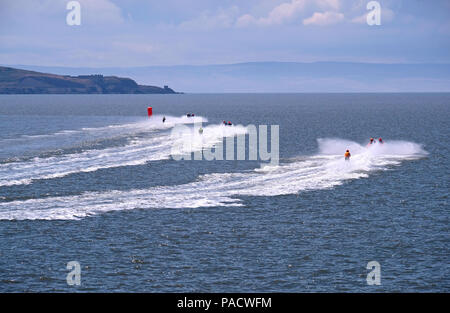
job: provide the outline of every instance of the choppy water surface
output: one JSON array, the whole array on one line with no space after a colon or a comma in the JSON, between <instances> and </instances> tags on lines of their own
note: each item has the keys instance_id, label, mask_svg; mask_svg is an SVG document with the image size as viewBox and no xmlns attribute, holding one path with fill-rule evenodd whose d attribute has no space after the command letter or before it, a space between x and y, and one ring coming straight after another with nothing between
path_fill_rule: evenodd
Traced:
<instances>
[{"instance_id":1,"label":"choppy water surface","mask_svg":"<svg viewBox=\"0 0 450 313\"><path fill-rule=\"evenodd\" d=\"M178 95L0 96L0 290L5 292L24 291L142 291L157 292L212 291L282 291L291 292L314 291L449 291L448 162L450 94L271 94L261 95L232 94L228 95ZM199 161L174 161L172 153L193 152L212 147L222 139L246 134L249 125L280 125L280 160L278 165L257 160ZM75 260L82 266L82 285L77 287L68 286L66 264ZM366 286L367 264L370 260L381 263L381 286ZM203 136L181 152L173 149L188 139L195 122L203 122ZM386 143L367 146L369 137L382 137ZM174 137L171 130L183 124L186 134ZM148 104L153 107L154 116L149 120L145 115ZM350 163L342 159L346 148L353 154ZM222 127L221 120L233 121L233 127ZM196 118L186 118L186 112L196 112Z\"/></svg>"}]
</instances>

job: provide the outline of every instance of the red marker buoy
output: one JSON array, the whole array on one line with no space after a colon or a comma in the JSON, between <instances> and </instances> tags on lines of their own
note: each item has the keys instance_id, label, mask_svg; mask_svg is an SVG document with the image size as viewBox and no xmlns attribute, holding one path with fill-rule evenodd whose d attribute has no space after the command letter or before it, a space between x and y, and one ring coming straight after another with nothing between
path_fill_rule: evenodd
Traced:
<instances>
[{"instance_id":1,"label":"red marker buoy","mask_svg":"<svg viewBox=\"0 0 450 313\"><path fill-rule=\"evenodd\" d=\"M151 115L152 117L152 107L148 107L147 110L149 118Z\"/></svg>"}]
</instances>

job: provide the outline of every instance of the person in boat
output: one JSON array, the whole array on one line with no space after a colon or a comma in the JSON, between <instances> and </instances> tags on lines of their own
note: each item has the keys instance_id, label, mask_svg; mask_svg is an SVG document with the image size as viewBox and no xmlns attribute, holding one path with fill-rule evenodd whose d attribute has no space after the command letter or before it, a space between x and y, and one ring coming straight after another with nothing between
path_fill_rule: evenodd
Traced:
<instances>
[{"instance_id":1,"label":"person in boat","mask_svg":"<svg viewBox=\"0 0 450 313\"><path fill-rule=\"evenodd\" d=\"M164 116L162 120L163 124L166 120L166 117Z\"/></svg>"},{"instance_id":2,"label":"person in boat","mask_svg":"<svg viewBox=\"0 0 450 313\"><path fill-rule=\"evenodd\" d=\"M227 123L224 119L223 123L226 127Z\"/></svg>"},{"instance_id":3,"label":"person in boat","mask_svg":"<svg viewBox=\"0 0 450 313\"><path fill-rule=\"evenodd\" d=\"M381 137L379 138L378 139L379 143L382 144L383 144L383 141Z\"/></svg>"},{"instance_id":4,"label":"person in boat","mask_svg":"<svg viewBox=\"0 0 450 313\"><path fill-rule=\"evenodd\" d=\"M187 117L191 117L191 114L189 113L188 112Z\"/></svg>"},{"instance_id":5,"label":"person in boat","mask_svg":"<svg viewBox=\"0 0 450 313\"><path fill-rule=\"evenodd\" d=\"M232 125L231 121L228 121L228 126L231 126Z\"/></svg>"},{"instance_id":6,"label":"person in boat","mask_svg":"<svg viewBox=\"0 0 450 313\"><path fill-rule=\"evenodd\" d=\"M200 135L203 134L203 128L201 128L200 127L199 132Z\"/></svg>"},{"instance_id":7,"label":"person in boat","mask_svg":"<svg viewBox=\"0 0 450 313\"><path fill-rule=\"evenodd\" d=\"M370 138L370 144L374 144L375 143L374 138Z\"/></svg>"},{"instance_id":8,"label":"person in boat","mask_svg":"<svg viewBox=\"0 0 450 313\"><path fill-rule=\"evenodd\" d=\"M350 150L346 150L345 154L344 155L346 161L350 160L351 155L349 151Z\"/></svg>"}]
</instances>

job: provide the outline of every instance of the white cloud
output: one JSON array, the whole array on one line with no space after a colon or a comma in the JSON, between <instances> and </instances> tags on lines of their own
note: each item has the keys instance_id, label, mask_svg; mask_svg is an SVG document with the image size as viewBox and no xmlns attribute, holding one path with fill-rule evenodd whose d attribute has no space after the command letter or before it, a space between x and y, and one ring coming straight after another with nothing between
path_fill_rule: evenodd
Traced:
<instances>
[{"instance_id":1,"label":"white cloud","mask_svg":"<svg viewBox=\"0 0 450 313\"><path fill-rule=\"evenodd\" d=\"M295 18L298 17L299 13L305 8L306 0L293 0L290 2L283 3L277 6L270 11L267 17L256 18L249 14L245 14L238 19L236 25L241 27L246 26L253 24L260 25L273 25L282 24Z\"/></svg>"},{"instance_id":2,"label":"white cloud","mask_svg":"<svg viewBox=\"0 0 450 313\"><path fill-rule=\"evenodd\" d=\"M340 6L340 0L315 0L315 1L319 7L326 10L331 9L336 11L339 10Z\"/></svg>"},{"instance_id":3,"label":"white cloud","mask_svg":"<svg viewBox=\"0 0 450 313\"><path fill-rule=\"evenodd\" d=\"M236 21L236 26L241 27L245 27L253 24L257 24L257 19L253 17L253 16L249 14L245 14L238 18L237 23Z\"/></svg>"},{"instance_id":4,"label":"white cloud","mask_svg":"<svg viewBox=\"0 0 450 313\"><path fill-rule=\"evenodd\" d=\"M351 20L352 23L363 24L367 23L366 19L367 15L367 13L364 14L360 16L358 16L352 19Z\"/></svg>"},{"instance_id":5,"label":"white cloud","mask_svg":"<svg viewBox=\"0 0 450 313\"><path fill-rule=\"evenodd\" d=\"M332 17L341 16L341 13L333 13L340 9L341 4L340 0L292 0L289 2L285 2L273 8L266 17L260 17L258 18L250 14L245 14L239 17L236 22L236 26L241 27L245 27L251 25L267 26L274 25L280 25L295 20L296 18L300 18L301 14L306 12L311 9L319 9L324 10L333 14ZM326 13L327 17L330 14Z\"/></svg>"},{"instance_id":6,"label":"white cloud","mask_svg":"<svg viewBox=\"0 0 450 313\"><path fill-rule=\"evenodd\" d=\"M323 13L319 12L315 12L312 16L303 20L303 24L306 25L315 25L324 26L338 23L344 20L344 15L341 13L328 11Z\"/></svg>"},{"instance_id":7,"label":"white cloud","mask_svg":"<svg viewBox=\"0 0 450 313\"><path fill-rule=\"evenodd\" d=\"M216 14L212 14L207 11L201 13L200 16L194 19L183 22L179 25L180 28L186 30L208 30L220 28L228 28L233 26L239 13L238 7L234 6L230 8L226 9L220 8Z\"/></svg>"}]
</instances>

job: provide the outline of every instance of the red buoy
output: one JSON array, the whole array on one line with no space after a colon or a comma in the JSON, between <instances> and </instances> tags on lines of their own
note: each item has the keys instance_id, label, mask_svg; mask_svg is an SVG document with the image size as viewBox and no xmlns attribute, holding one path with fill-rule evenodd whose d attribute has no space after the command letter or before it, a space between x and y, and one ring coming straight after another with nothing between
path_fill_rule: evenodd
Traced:
<instances>
[{"instance_id":1,"label":"red buoy","mask_svg":"<svg viewBox=\"0 0 450 313\"><path fill-rule=\"evenodd\" d=\"M151 115L152 117L152 107L148 107L147 110L149 118Z\"/></svg>"}]
</instances>

